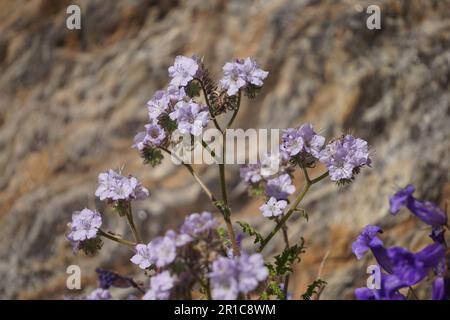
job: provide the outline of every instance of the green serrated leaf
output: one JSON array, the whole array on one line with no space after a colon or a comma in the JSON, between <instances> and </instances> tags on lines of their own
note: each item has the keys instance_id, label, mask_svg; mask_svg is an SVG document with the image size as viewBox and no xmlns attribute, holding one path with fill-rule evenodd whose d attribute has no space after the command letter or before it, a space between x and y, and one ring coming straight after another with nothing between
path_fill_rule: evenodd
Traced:
<instances>
[{"instance_id":1,"label":"green serrated leaf","mask_svg":"<svg viewBox=\"0 0 450 320\"><path fill-rule=\"evenodd\" d=\"M295 263L300 261L300 254L305 252L304 240L305 239L301 238L301 243L297 244L285 249L280 255L275 256L275 271L276 275L280 275L281 276L293 271L292 268Z\"/></svg>"},{"instance_id":2,"label":"green serrated leaf","mask_svg":"<svg viewBox=\"0 0 450 320\"><path fill-rule=\"evenodd\" d=\"M260 233L258 232L249 224L245 222L237 221L237 222L241 227L244 233L248 234L250 236L254 236L255 238L254 243L261 243L263 240L264 239Z\"/></svg>"},{"instance_id":3,"label":"green serrated leaf","mask_svg":"<svg viewBox=\"0 0 450 320\"><path fill-rule=\"evenodd\" d=\"M319 294L319 293L323 288L323 287L327 285L327 282L319 278L315 280L307 287L307 289L303 295L302 294L302 299L307 300L311 300L314 294Z\"/></svg>"}]
</instances>

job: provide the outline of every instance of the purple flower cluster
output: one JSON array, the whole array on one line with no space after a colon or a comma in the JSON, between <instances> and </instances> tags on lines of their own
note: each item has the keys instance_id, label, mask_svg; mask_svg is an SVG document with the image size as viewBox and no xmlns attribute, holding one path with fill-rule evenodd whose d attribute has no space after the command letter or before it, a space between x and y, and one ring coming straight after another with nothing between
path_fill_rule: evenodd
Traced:
<instances>
[{"instance_id":1,"label":"purple flower cluster","mask_svg":"<svg viewBox=\"0 0 450 320\"><path fill-rule=\"evenodd\" d=\"M122 200L126 201L137 200L143 200L149 196L149 191L141 185L139 181L134 177L130 175L127 178L121 175L110 169L109 171L99 174L98 181L99 184L95 194L101 200L108 200L115 201Z\"/></svg>"},{"instance_id":2,"label":"purple flower cluster","mask_svg":"<svg viewBox=\"0 0 450 320\"><path fill-rule=\"evenodd\" d=\"M210 230L218 226L218 221L214 218L210 212L205 211L200 214L198 213L194 213L185 218L184 223L181 225L180 230L181 235L187 235L194 238L205 234Z\"/></svg>"},{"instance_id":3,"label":"purple flower cluster","mask_svg":"<svg viewBox=\"0 0 450 320\"><path fill-rule=\"evenodd\" d=\"M177 245L176 241L171 234L165 236L156 238L146 245L144 244L137 244L135 248L136 254L129 260L133 263L138 265L142 269L146 269L152 265L156 265L158 267L163 267L173 262L176 257L176 253Z\"/></svg>"},{"instance_id":4,"label":"purple flower cluster","mask_svg":"<svg viewBox=\"0 0 450 320\"><path fill-rule=\"evenodd\" d=\"M157 147L161 145L166 138L166 134L164 130L160 125L156 124L148 124L144 126L146 131L140 132L134 137L134 143L133 147L141 151L147 146Z\"/></svg>"},{"instance_id":5,"label":"purple flower cluster","mask_svg":"<svg viewBox=\"0 0 450 320\"><path fill-rule=\"evenodd\" d=\"M107 289L98 288L94 290L84 299L89 300L111 300L112 298L111 294L110 293Z\"/></svg>"},{"instance_id":6,"label":"purple flower cluster","mask_svg":"<svg viewBox=\"0 0 450 320\"><path fill-rule=\"evenodd\" d=\"M345 135L345 136L328 144L322 151L319 156L319 160L327 166L331 180L336 181L351 179L354 174L354 170L366 165L370 165L371 161L369 157L368 143L360 138L356 138L351 135Z\"/></svg>"},{"instance_id":7,"label":"purple flower cluster","mask_svg":"<svg viewBox=\"0 0 450 320\"><path fill-rule=\"evenodd\" d=\"M295 186L293 185L291 177L287 174L283 174L267 181L266 190L266 195L269 197L273 197L279 200L283 200L287 199L289 195L293 194L295 191Z\"/></svg>"},{"instance_id":8,"label":"purple flower cluster","mask_svg":"<svg viewBox=\"0 0 450 320\"><path fill-rule=\"evenodd\" d=\"M437 238L440 235L436 234L443 231L438 227L447 225L447 216L439 207L432 203L427 201L422 201L417 199L412 195L415 191L415 187L409 184L408 186L400 190L392 196L390 198L390 210L393 215L397 214L401 208L405 207L409 209L409 211L422 221L427 224L436 228L433 232Z\"/></svg>"},{"instance_id":9,"label":"purple flower cluster","mask_svg":"<svg viewBox=\"0 0 450 320\"><path fill-rule=\"evenodd\" d=\"M176 281L176 276L171 275L169 271L164 271L150 278L150 288L143 297L143 300L165 300L169 299L171 290L174 286Z\"/></svg>"},{"instance_id":10,"label":"purple flower cluster","mask_svg":"<svg viewBox=\"0 0 450 320\"><path fill-rule=\"evenodd\" d=\"M259 208L263 216L268 218L275 217L279 216L283 214L284 210L287 206L287 201L283 200L276 201L278 200L272 196L270 199Z\"/></svg>"},{"instance_id":11,"label":"purple flower cluster","mask_svg":"<svg viewBox=\"0 0 450 320\"><path fill-rule=\"evenodd\" d=\"M232 96L236 95L239 90L244 87L249 86L261 87L263 84L263 80L268 76L268 72L263 70L259 68L257 64L252 58L247 58L243 60L237 60L234 62L230 62L226 63L223 67L224 77L220 81L220 85L222 89L226 90L228 96Z\"/></svg>"},{"instance_id":12,"label":"purple flower cluster","mask_svg":"<svg viewBox=\"0 0 450 320\"><path fill-rule=\"evenodd\" d=\"M137 265L142 269L148 268L152 265L159 267L164 267L175 261L177 254L177 249L184 246L195 239L207 234L209 230L217 227L218 223L211 213L205 211L200 214L198 213L194 213L185 218L185 222L181 225L179 234L172 230L167 231L164 236L155 238L149 244L137 244L135 248L136 254L129 260L133 263Z\"/></svg>"},{"instance_id":13,"label":"purple flower cluster","mask_svg":"<svg viewBox=\"0 0 450 320\"><path fill-rule=\"evenodd\" d=\"M306 123L297 129L291 128L284 130L282 137L282 141L280 147L280 151L284 159L289 159L303 152L311 155L315 158L319 158L325 143L325 138L319 135L314 131L313 127L310 123Z\"/></svg>"},{"instance_id":14,"label":"purple flower cluster","mask_svg":"<svg viewBox=\"0 0 450 320\"><path fill-rule=\"evenodd\" d=\"M175 60L173 65L169 67L168 72L169 70L169 75L172 79L170 83L171 85L179 87L184 87L199 74L200 68L198 63L196 59L183 56L176 56Z\"/></svg>"},{"instance_id":15,"label":"purple flower cluster","mask_svg":"<svg viewBox=\"0 0 450 320\"><path fill-rule=\"evenodd\" d=\"M178 129L181 134L191 134L195 136L198 136L202 134L203 128L207 126L209 119L209 113L206 106L196 103L194 100L191 99L187 100L181 100L175 104L174 110L169 114L170 118L177 122Z\"/></svg>"},{"instance_id":16,"label":"purple flower cluster","mask_svg":"<svg viewBox=\"0 0 450 320\"><path fill-rule=\"evenodd\" d=\"M212 263L212 270L208 275L211 281L212 289L212 298L218 300L232 300L237 299L239 293L248 293L256 289L259 283L267 279L268 271L264 264L263 257L259 254L255 254L249 255L243 252L241 256L230 258L220 257Z\"/></svg>"},{"instance_id":17,"label":"purple flower cluster","mask_svg":"<svg viewBox=\"0 0 450 320\"><path fill-rule=\"evenodd\" d=\"M97 236L97 233L102 224L102 219L101 215L97 211L93 211L86 208L81 211L75 211L72 215L72 221L70 225L71 230L67 237L69 240L75 244L81 241L94 238Z\"/></svg>"}]
</instances>

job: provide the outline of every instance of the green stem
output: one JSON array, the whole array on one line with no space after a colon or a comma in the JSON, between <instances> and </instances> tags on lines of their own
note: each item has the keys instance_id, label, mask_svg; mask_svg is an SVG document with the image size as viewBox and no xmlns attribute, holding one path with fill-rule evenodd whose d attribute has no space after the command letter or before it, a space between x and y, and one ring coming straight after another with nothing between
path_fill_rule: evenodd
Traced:
<instances>
[{"instance_id":1,"label":"green stem","mask_svg":"<svg viewBox=\"0 0 450 320\"><path fill-rule=\"evenodd\" d=\"M100 235L108 239L118 243L133 247L136 246L136 243L117 237L111 234L100 229L98 231L99 235Z\"/></svg>"},{"instance_id":2,"label":"green stem","mask_svg":"<svg viewBox=\"0 0 450 320\"><path fill-rule=\"evenodd\" d=\"M305 175L305 186L303 190L297 197L292 204L287 212L276 226L262 242L258 251L261 252L265 248L268 243L273 237L282 227L297 209L297 207L304 198L307 193L312 185L320 181L329 175L328 171L320 176L316 178L311 180L308 175L306 168L302 168Z\"/></svg>"},{"instance_id":3,"label":"green stem","mask_svg":"<svg viewBox=\"0 0 450 320\"><path fill-rule=\"evenodd\" d=\"M229 128L233 123L238 113L240 107L241 97L241 90L239 90L238 94L238 98L237 105L236 109L235 109L231 118L227 125L225 130Z\"/></svg>"},{"instance_id":4,"label":"green stem","mask_svg":"<svg viewBox=\"0 0 450 320\"><path fill-rule=\"evenodd\" d=\"M133 236L136 242L138 243L142 243L142 240L136 227L134 222L131 207L131 203L128 204L128 209L126 213L126 216L128 224L133 234Z\"/></svg>"}]
</instances>

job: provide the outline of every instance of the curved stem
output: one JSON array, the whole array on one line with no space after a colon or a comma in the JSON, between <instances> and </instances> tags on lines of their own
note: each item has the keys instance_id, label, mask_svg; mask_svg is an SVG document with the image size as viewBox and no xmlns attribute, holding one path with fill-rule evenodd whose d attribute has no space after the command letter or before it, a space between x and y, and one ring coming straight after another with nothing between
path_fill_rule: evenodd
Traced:
<instances>
[{"instance_id":1,"label":"curved stem","mask_svg":"<svg viewBox=\"0 0 450 320\"><path fill-rule=\"evenodd\" d=\"M212 192L201 179L194 170L192 166L182 161L177 157L178 159L194 178L208 197L212 203L221 213L224 219L227 229L228 235L233 247L233 251L235 255L240 255L239 248L237 244L236 239L229 214L229 212L218 203L217 199ZM170 155L173 155L171 151L165 148L159 147L164 151ZM227 203L223 203L226 205L227 207Z\"/></svg>"},{"instance_id":2,"label":"curved stem","mask_svg":"<svg viewBox=\"0 0 450 320\"><path fill-rule=\"evenodd\" d=\"M116 242L122 244L133 247L136 246L136 243L117 237L111 234L100 229L98 231L99 235L100 235L108 239Z\"/></svg>"},{"instance_id":3,"label":"curved stem","mask_svg":"<svg viewBox=\"0 0 450 320\"><path fill-rule=\"evenodd\" d=\"M268 243L273 237L282 227L291 216L297 209L297 207L303 199L309 190L312 185L320 181L329 175L328 171L316 178L311 180L309 177L306 169L302 168L305 174L305 186L303 190L297 197L287 212L276 226L262 242L258 251L261 252L265 248Z\"/></svg>"},{"instance_id":4,"label":"curved stem","mask_svg":"<svg viewBox=\"0 0 450 320\"><path fill-rule=\"evenodd\" d=\"M198 78L194 78L200 85L202 89L203 95L205 99L205 101L208 107L209 112L216 128L217 129L221 132L223 132L213 113L213 110L208 97L205 87L202 80Z\"/></svg>"},{"instance_id":5,"label":"curved stem","mask_svg":"<svg viewBox=\"0 0 450 320\"><path fill-rule=\"evenodd\" d=\"M229 128L233 123L238 113L240 107L241 97L241 90L239 90L238 94L238 98L237 105L236 109L235 109L231 118L227 125L225 130Z\"/></svg>"},{"instance_id":6,"label":"curved stem","mask_svg":"<svg viewBox=\"0 0 450 320\"><path fill-rule=\"evenodd\" d=\"M142 240L137 229L133 219L132 211L131 207L131 203L128 203L128 208L126 214L127 221L130 228L132 232L134 238L137 243L142 243Z\"/></svg>"}]
</instances>

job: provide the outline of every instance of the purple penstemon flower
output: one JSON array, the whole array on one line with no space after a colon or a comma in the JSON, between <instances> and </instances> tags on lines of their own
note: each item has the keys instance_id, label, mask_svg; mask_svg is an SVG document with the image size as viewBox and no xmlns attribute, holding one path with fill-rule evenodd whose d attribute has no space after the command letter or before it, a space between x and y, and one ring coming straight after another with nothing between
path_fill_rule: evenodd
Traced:
<instances>
[{"instance_id":1,"label":"purple penstemon flower","mask_svg":"<svg viewBox=\"0 0 450 320\"><path fill-rule=\"evenodd\" d=\"M176 56L175 60L173 65L169 67L168 72L169 70L169 75L172 79L169 85L180 87L184 87L196 76L199 71L199 66L196 60L192 58L187 57L183 56Z\"/></svg>"},{"instance_id":2,"label":"purple penstemon flower","mask_svg":"<svg viewBox=\"0 0 450 320\"><path fill-rule=\"evenodd\" d=\"M82 241L96 237L98 231L102 224L102 219L100 213L86 208L80 211L75 211L72 215L72 221L70 225L71 231L68 235L68 239L74 242Z\"/></svg>"},{"instance_id":3,"label":"purple penstemon flower","mask_svg":"<svg viewBox=\"0 0 450 320\"><path fill-rule=\"evenodd\" d=\"M330 143L320 152L319 160L327 166L332 181L346 180L353 178L354 170L365 165L370 165L371 161L369 156L368 143L360 138L356 138L350 135L347 135Z\"/></svg>"},{"instance_id":4,"label":"purple penstemon flower","mask_svg":"<svg viewBox=\"0 0 450 320\"><path fill-rule=\"evenodd\" d=\"M169 271L164 271L150 278L150 288L143 297L143 300L165 300L169 299L171 291L175 284L176 280L175 276L171 275Z\"/></svg>"},{"instance_id":5,"label":"purple penstemon flower","mask_svg":"<svg viewBox=\"0 0 450 320\"><path fill-rule=\"evenodd\" d=\"M425 223L432 226L445 226L447 223L447 216L439 207L432 203L427 201L422 201L417 199L412 195L415 190L414 186L408 184L408 186L400 190L389 198L390 204L390 210L393 215L397 214L401 208L405 207L409 209L415 216Z\"/></svg>"},{"instance_id":6,"label":"purple penstemon flower","mask_svg":"<svg viewBox=\"0 0 450 320\"><path fill-rule=\"evenodd\" d=\"M388 257L387 250L384 248L382 240L378 238L377 234L382 233L382 229L380 227L373 225L367 225L361 233L357 238L352 244L352 252L356 255L357 259L361 259L366 251L371 250L375 258L380 266L388 272L391 273L392 271L392 264L390 258Z\"/></svg>"},{"instance_id":7,"label":"purple penstemon flower","mask_svg":"<svg viewBox=\"0 0 450 320\"><path fill-rule=\"evenodd\" d=\"M292 183L291 177L287 174L283 174L275 178L268 180L266 187L266 192L267 196L276 198L278 200L283 200L287 199L289 195L293 194L295 191L295 187Z\"/></svg>"},{"instance_id":8,"label":"purple penstemon flower","mask_svg":"<svg viewBox=\"0 0 450 320\"><path fill-rule=\"evenodd\" d=\"M399 278L401 282L408 286L414 285L426 277L430 269L435 267L445 258L445 249L442 245L434 243L426 247L417 253L413 253L401 247L393 247L388 249L388 255L392 262L393 267L392 272Z\"/></svg>"},{"instance_id":9,"label":"purple penstemon flower","mask_svg":"<svg viewBox=\"0 0 450 320\"><path fill-rule=\"evenodd\" d=\"M370 289L366 287L358 288L355 291L355 295L358 300L406 300L405 296L398 292L399 288L400 289L406 286L395 276L383 273L382 272L381 277L380 289Z\"/></svg>"},{"instance_id":10,"label":"purple penstemon flower","mask_svg":"<svg viewBox=\"0 0 450 320\"><path fill-rule=\"evenodd\" d=\"M175 105L175 109L169 115L172 120L176 120L179 132L183 134L191 134L195 136L201 135L203 128L207 126L209 119L209 113L206 107L202 105L198 104L192 100L181 100Z\"/></svg>"},{"instance_id":11,"label":"purple penstemon flower","mask_svg":"<svg viewBox=\"0 0 450 320\"><path fill-rule=\"evenodd\" d=\"M261 212L264 217L275 217L279 216L283 214L284 210L287 206L287 201L283 200L276 201L278 200L272 196L267 202L260 206L260 208L259 208Z\"/></svg>"}]
</instances>

